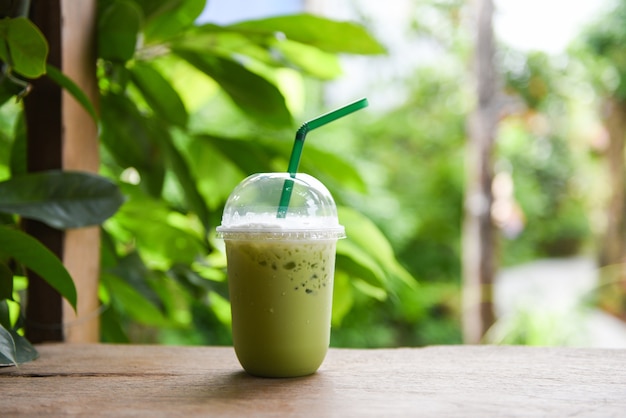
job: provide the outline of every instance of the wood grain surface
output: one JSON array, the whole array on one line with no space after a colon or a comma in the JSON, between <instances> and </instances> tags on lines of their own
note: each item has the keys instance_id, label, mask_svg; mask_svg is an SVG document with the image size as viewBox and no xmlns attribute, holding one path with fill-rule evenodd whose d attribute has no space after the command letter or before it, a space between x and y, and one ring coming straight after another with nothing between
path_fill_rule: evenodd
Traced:
<instances>
[{"instance_id":1,"label":"wood grain surface","mask_svg":"<svg viewBox=\"0 0 626 418\"><path fill-rule=\"evenodd\" d=\"M16 368L0 368L0 416L109 416L114 417L133 416L164 417L187 416L311 416L320 417L381 416L445 416L482 417L489 416L626 417L626 350L495 346L442 346L371 350L331 349L319 372L308 377L284 379L254 378L242 371L231 347L185 347L87 344L56 344L39 346L40 359Z\"/></svg>"},{"instance_id":2,"label":"wood grain surface","mask_svg":"<svg viewBox=\"0 0 626 418\"><path fill-rule=\"evenodd\" d=\"M98 286L100 274L100 229L98 226L75 228L64 231L63 263L73 278L77 289L78 303L76 313L65 300L63 306L64 341L76 343L93 343L99 341L99 315L100 301L98 295ZM96 30L97 0L62 0L59 5L62 18L61 49L63 71L86 95L97 109L99 94L96 73ZM99 137L96 123L83 107L64 89L61 102L62 108L62 127L63 133L62 164L63 170L99 173Z\"/></svg>"}]
</instances>

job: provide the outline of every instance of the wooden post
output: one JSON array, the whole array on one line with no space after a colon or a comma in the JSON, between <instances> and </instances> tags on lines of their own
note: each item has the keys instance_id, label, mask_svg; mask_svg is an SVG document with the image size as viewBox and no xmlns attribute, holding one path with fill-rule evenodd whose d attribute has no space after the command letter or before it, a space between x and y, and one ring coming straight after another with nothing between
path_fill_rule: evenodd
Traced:
<instances>
[{"instance_id":1,"label":"wooden post","mask_svg":"<svg viewBox=\"0 0 626 418\"><path fill-rule=\"evenodd\" d=\"M604 156L607 167L608 175L609 192L605 205L606 223L601 237L598 258L598 263L600 267L600 286L598 294L598 303L602 308L621 319L626 320L626 216L626 177L625 173L626 167L624 153L626 146L626 101L616 97L605 98L603 113L603 122L608 134L609 143Z\"/></svg>"},{"instance_id":2,"label":"wooden post","mask_svg":"<svg viewBox=\"0 0 626 418\"><path fill-rule=\"evenodd\" d=\"M68 303L64 303L63 315L65 326L65 340L69 342L99 342L99 312L98 283L100 259L100 227L93 227L67 230L65 234L63 262L77 285L78 300L77 315ZM96 74L96 0L61 0L61 10L63 18L62 37L62 70L70 78L85 92L95 105L98 100L98 88ZM96 123L77 101L67 91L62 92L62 102L63 148L62 153L63 169L84 171L97 173L99 168L98 135Z\"/></svg>"},{"instance_id":3,"label":"wooden post","mask_svg":"<svg viewBox=\"0 0 626 418\"><path fill-rule=\"evenodd\" d=\"M61 91L59 87L46 77L41 77L32 83L33 87L31 92L24 100L28 139L27 144L27 170L32 172L62 168L62 160ZM62 305L60 295L40 277L29 271L29 283L26 307L26 337L33 343L63 340L62 323ZM49 44L48 63L61 68L61 25L60 0L32 2L30 17L43 33ZM63 255L63 233L40 222L25 219L24 224L25 231L42 242L61 259Z\"/></svg>"},{"instance_id":4,"label":"wooden post","mask_svg":"<svg viewBox=\"0 0 626 418\"><path fill-rule=\"evenodd\" d=\"M491 216L493 197L491 188L493 179L492 154L497 121L496 94L497 83L493 61L495 51L492 22L493 8L492 0L476 0L476 20L477 24L473 73L476 85L477 103L469 121L469 135L466 153L467 160L465 198L465 216L463 228L463 334L465 343L473 344L480 343L485 333L495 321L492 296L493 292L492 286L495 272L494 260L495 230Z\"/></svg>"},{"instance_id":5,"label":"wooden post","mask_svg":"<svg viewBox=\"0 0 626 418\"><path fill-rule=\"evenodd\" d=\"M86 342L97 342L99 338L97 285L99 272L99 227L83 228L64 232L52 229L38 222L26 221L26 231L41 240L61 258L76 283L78 298L78 317L68 305L64 306L58 293L35 275L29 275L26 335L32 342L55 341ZM32 93L25 100L26 119L28 135L28 171L37 171L53 169L76 170L96 172L99 164L97 128L95 122L70 95L46 77L34 81ZM31 3L31 19L42 31L49 43L50 50L48 62L58 67L78 85L95 103L97 99L97 84L95 66L95 48L96 0L48 0Z\"/></svg>"},{"instance_id":6,"label":"wooden post","mask_svg":"<svg viewBox=\"0 0 626 418\"><path fill-rule=\"evenodd\" d=\"M604 105L603 120L608 132L609 144L606 154L610 195L608 201L606 214L607 223L604 236L602 240L599 261L600 266L620 264L625 262L625 251L626 217L624 213L626 205L625 196L626 189L624 153L626 142L626 102L613 98L608 98Z\"/></svg>"}]
</instances>

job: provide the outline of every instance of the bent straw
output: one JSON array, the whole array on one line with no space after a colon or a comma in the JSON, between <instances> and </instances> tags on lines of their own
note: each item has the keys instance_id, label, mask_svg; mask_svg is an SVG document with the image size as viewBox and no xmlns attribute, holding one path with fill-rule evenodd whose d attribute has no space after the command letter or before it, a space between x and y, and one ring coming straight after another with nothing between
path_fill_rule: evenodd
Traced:
<instances>
[{"instance_id":1,"label":"bent straw","mask_svg":"<svg viewBox=\"0 0 626 418\"><path fill-rule=\"evenodd\" d=\"M368 106L367 98L363 98L337 109L324 114L306 122L297 130L293 147L288 166L288 171L291 178L295 178L299 164L306 135L312 130L327 124L349 114ZM290 179L286 179L284 183L281 195L277 214L277 218L285 218L288 208L293 188L294 181Z\"/></svg>"}]
</instances>

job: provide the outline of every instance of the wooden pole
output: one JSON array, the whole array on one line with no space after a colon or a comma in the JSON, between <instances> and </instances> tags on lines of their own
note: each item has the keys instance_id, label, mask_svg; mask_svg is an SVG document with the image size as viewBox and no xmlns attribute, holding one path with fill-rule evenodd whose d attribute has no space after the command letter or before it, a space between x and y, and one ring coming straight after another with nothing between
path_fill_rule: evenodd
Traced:
<instances>
[{"instance_id":1,"label":"wooden pole","mask_svg":"<svg viewBox=\"0 0 626 418\"><path fill-rule=\"evenodd\" d=\"M621 264L625 262L625 255L626 217L624 213L626 206L626 188L624 152L626 147L626 102L614 98L606 99L604 106L603 120L608 132L609 144L606 156L610 194L606 211L607 223L601 245L599 264L603 266Z\"/></svg>"},{"instance_id":2,"label":"wooden pole","mask_svg":"<svg viewBox=\"0 0 626 418\"><path fill-rule=\"evenodd\" d=\"M41 77L32 83L32 91L24 100L27 129L27 171L32 172L55 169L60 169L62 165L61 89L47 77ZM27 295L25 332L28 339L34 343L63 340L62 323L62 305L60 295L39 276L29 271L29 285ZM49 44L48 63L61 68L61 23L60 0L32 2L30 17L43 33ZM63 258L63 232L52 228L38 221L24 220L24 228L26 232L39 240L59 257Z\"/></svg>"},{"instance_id":3,"label":"wooden pole","mask_svg":"<svg viewBox=\"0 0 626 418\"><path fill-rule=\"evenodd\" d=\"M99 312L98 283L100 259L100 228L96 226L65 231L63 262L77 285L78 302L76 314L66 301L63 310L65 326L65 339L69 342L99 342ZM70 78L85 92L95 105L98 100L98 88L96 74L96 0L61 0L61 10L63 18L62 37L62 70ZM99 168L98 135L96 123L77 101L68 92L62 91L62 110L63 142L62 157L63 169L84 171L97 173Z\"/></svg>"},{"instance_id":4,"label":"wooden pole","mask_svg":"<svg viewBox=\"0 0 626 418\"><path fill-rule=\"evenodd\" d=\"M33 343L48 341L97 342L99 338L98 315L99 227L61 231L50 228L38 222L25 221L26 231L43 242L61 258L74 280L78 295L78 314L62 302L60 295L40 278L30 273L26 313L26 336ZM97 172L99 163L97 127L94 121L70 95L46 77L34 81L32 91L25 101L25 109L28 137L28 171L58 169ZM97 99L97 84L95 66L95 44L96 0L49 0L32 2L30 19L41 29L49 44L50 49L48 62L60 69L78 85L95 103Z\"/></svg>"},{"instance_id":5,"label":"wooden pole","mask_svg":"<svg viewBox=\"0 0 626 418\"><path fill-rule=\"evenodd\" d=\"M485 333L495 321L492 296L493 292L492 286L495 272L494 260L495 230L491 216L493 197L491 187L493 179L492 156L497 118L496 93L497 83L493 61L495 52L492 22L493 8L492 0L476 0L476 37L473 73L476 87L477 104L469 119L469 135L466 153L467 160L466 175L465 217L463 228L463 335L465 343L474 344L481 342Z\"/></svg>"}]
</instances>

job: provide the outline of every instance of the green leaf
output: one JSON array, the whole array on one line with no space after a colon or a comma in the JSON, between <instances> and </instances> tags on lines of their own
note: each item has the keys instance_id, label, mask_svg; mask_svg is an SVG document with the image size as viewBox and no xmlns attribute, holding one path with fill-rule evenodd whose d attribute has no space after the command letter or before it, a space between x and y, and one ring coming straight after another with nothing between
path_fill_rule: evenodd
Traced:
<instances>
[{"instance_id":1,"label":"green leaf","mask_svg":"<svg viewBox=\"0 0 626 418\"><path fill-rule=\"evenodd\" d=\"M32 346L28 340L13 330L6 331L9 333L13 340L13 344L15 348L14 360L2 354L4 354L0 349L0 366L9 366L22 364L34 360L39 357L37 350ZM2 340L1 335L0 340ZM1 329L0 333L2 333Z\"/></svg>"},{"instance_id":2,"label":"green leaf","mask_svg":"<svg viewBox=\"0 0 626 418\"><path fill-rule=\"evenodd\" d=\"M245 34L234 31L216 25L206 24L186 32L185 36L174 40L172 46L176 49L189 50L204 54L218 55L225 58L240 57L244 56L272 67L294 67L307 74L322 79L332 79L342 74L338 56L321 50L315 47L286 39L268 35L267 37L250 37Z\"/></svg>"},{"instance_id":3,"label":"green leaf","mask_svg":"<svg viewBox=\"0 0 626 418\"><path fill-rule=\"evenodd\" d=\"M186 32L184 37L178 38L172 41L172 47L176 49L188 50L206 54L218 55L227 58L235 56L246 56L252 58L257 61L272 66L285 66L284 61L280 61L278 56L268 49L265 43L261 44L257 42L245 35L234 31L228 31L220 26L209 24L205 24L194 28Z\"/></svg>"},{"instance_id":4,"label":"green leaf","mask_svg":"<svg viewBox=\"0 0 626 418\"><path fill-rule=\"evenodd\" d=\"M0 325L7 329L11 329L12 327L10 316L10 312L8 303L6 299L2 300L1 298L0 301Z\"/></svg>"},{"instance_id":5,"label":"green leaf","mask_svg":"<svg viewBox=\"0 0 626 418\"><path fill-rule=\"evenodd\" d=\"M274 153L262 144L261 141L256 141L241 139L221 137L210 135L200 135L198 138L209 143L222 154L240 168L245 173L266 172L271 170L271 162L274 157Z\"/></svg>"},{"instance_id":6,"label":"green leaf","mask_svg":"<svg viewBox=\"0 0 626 418\"><path fill-rule=\"evenodd\" d=\"M148 280L153 273L147 267L137 252L134 251L119 260L119 264L115 267L109 270L109 272L124 280L128 284L134 288L138 292L146 299L160 309L162 308L162 304L156 292L148 285Z\"/></svg>"},{"instance_id":7,"label":"green leaf","mask_svg":"<svg viewBox=\"0 0 626 418\"><path fill-rule=\"evenodd\" d=\"M11 148L10 161L10 170L13 176L27 173L27 141L25 117L24 112L21 112L17 117L14 132L14 140Z\"/></svg>"},{"instance_id":8,"label":"green leaf","mask_svg":"<svg viewBox=\"0 0 626 418\"><path fill-rule=\"evenodd\" d=\"M337 270L334 276L332 318L332 326L340 326L343 319L353 306L354 302L354 298L350 281L350 277L345 272Z\"/></svg>"},{"instance_id":9,"label":"green leaf","mask_svg":"<svg viewBox=\"0 0 626 418\"><path fill-rule=\"evenodd\" d=\"M368 54L377 54L384 53L385 49L361 26L350 22L341 22L307 14L272 17L266 19L247 21L227 26L227 29L234 30L249 34L251 36L270 35L274 38L276 33L283 34L287 39L310 45L328 52L339 53Z\"/></svg>"},{"instance_id":10,"label":"green leaf","mask_svg":"<svg viewBox=\"0 0 626 418\"><path fill-rule=\"evenodd\" d=\"M205 236L210 228L210 221L211 214L205 201L198 189L197 182L192 173L188 164L183 155L175 145L169 132L163 129L159 131L160 135L155 136L155 138L161 138L160 141L166 160L174 173L177 181L182 189L187 203L189 207L199 218L205 229Z\"/></svg>"},{"instance_id":11,"label":"green leaf","mask_svg":"<svg viewBox=\"0 0 626 418\"><path fill-rule=\"evenodd\" d=\"M108 306L103 312L101 316L101 322L100 327L101 331L100 336L102 342L109 343L129 343L130 340L123 327L123 319L113 306ZM101 283L101 290L105 285Z\"/></svg>"},{"instance_id":12,"label":"green leaf","mask_svg":"<svg viewBox=\"0 0 626 418\"><path fill-rule=\"evenodd\" d=\"M199 139L209 143L223 155L235 164L245 173L265 172L275 170L276 156L284 156L286 168L292 144L272 139L250 139L221 137L213 135L198 135ZM320 179L331 189L341 187L348 188L360 192L366 192L366 185L358 170L351 164L343 158L331 152L321 149L311 144L306 147L301 163L300 170Z\"/></svg>"},{"instance_id":13,"label":"green leaf","mask_svg":"<svg viewBox=\"0 0 626 418\"><path fill-rule=\"evenodd\" d=\"M0 106L1 106L8 101L13 98L18 96L25 88L21 85L14 83L9 77L3 76L0 79Z\"/></svg>"},{"instance_id":14,"label":"green leaf","mask_svg":"<svg viewBox=\"0 0 626 418\"><path fill-rule=\"evenodd\" d=\"M10 332L2 326L0 326L0 365L4 366L7 365L13 365L17 366L17 359L16 346L12 336ZM5 361L8 360L8 363Z\"/></svg>"},{"instance_id":15,"label":"green leaf","mask_svg":"<svg viewBox=\"0 0 626 418\"><path fill-rule=\"evenodd\" d=\"M373 285L379 287L387 287L388 278L381 266L365 251L356 245L348 240L342 240L338 242L336 259L337 269L341 270L347 273L351 276L360 278Z\"/></svg>"},{"instance_id":16,"label":"green leaf","mask_svg":"<svg viewBox=\"0 0 626 418\"><path fill-rule=\"evenodd\" d=\"M140 62L136 62L134 66L130 68L131 79L155 113L160 118L176 126L183 128L187 125L188 115L184 105L180 97L169 81L164 78L154 67L146 63Z\"/></svg>"},{"instance_id":17,"label":"green leaf","mask_svg":"<svg viewBox=\"0 0 626 418\"><path fill-rule=\"evenodd\" d=\"M153 196L160 196L165 175L163 155L154 138L156 134L149 124L148 119L140 113L135 104L126 96L111 93L101 97L102 108L101 112L103 129L101 137L103 142L115 159L118 164L123 168L133 167L141 174L141 186Z\"/></svg>"},{"instance_id":18,"label":"green leaf","mask_svg":"<svg viewBox=\"0 0 626 418\"><path fill-rule=\"evenodd\" d=\"M284 98L276 86L266 79L255 73L250 71L242 65L231 60L206 54L201 54L194 51L174 48L173 52L216 81L239 108L259 121L278 126L287 126L292 124L292 119Z\"/></svg>"},{"instance_id":19,"label":"green leaf","mask_svg":"<svg viewBox=\"0 0 626 418\"><path fill-rule=\"evenodd\" d=\"M173 1L163 2L161 7L157 10L154 10L144 26L144 34L147 44L169 40L179 35L187 29L194 26L195 21L205 8L207 0L171 0ZM141 1L145 4L145 0Z\"/></svg>"},{"instance_id":20,"label":"green leaf","mask_svg":"<svg viewBox=\"0 0 626 418\"><path fill-rule=\"evenodd\" d=\"M352 282L353 286L361 292L369 297L377 300L382 302L386 300L388 295L386 290L381 288L377 286L373 286L368 282L358 278L353 278Z\"/></svg>"},{"instance_id":21,"label":"green leaf","mask_svg":"<svg viewBox=\"0 0 626 418\"><path fill-rule=\"evenodd\" d=\"M48 45L46 39L36 25L28 19L24 17L19 17L15 18L7 18L0 20L0 60L5 62L16 72L28 78L37 78L46 73L45 63L47 59L48 51Z\"/></svg>"},{"instance_id":22,"label":"green leaf","mask_svg":"<svg viewBox=\"0 0 626 418\"><path fill-rule=\"evenodd\" d=\"M114 183L107 179L95 174L83 172L53 171L46 171L17 176L0 183L0 195L4 197L0 202L0 212L19 215L28 218L39 220L53 227L61 229L82 227L90 225L98 225L114 214L124 201L124 197Z\"/></svg>"},{"instance_id":23,"label":"green leaf","mask_svg":"<svg viewBox=\"0 0 626 418\"><path fill-rule=\"evenodd\" d=\"M105 60L123 62L130 60L134 55L139 35L142 16L141 11L133 1L122 0L118 0L110 3L108 7L99 14L98 25L98 55Z\"/></svg>"},{"instance_id":24,"label":"green leaf","mask_svg":"<svg viewBox=\"0 0 626 418\"><path fill-rule=\"evenodd\" d=\"M393 264L395 261L393 250L387 239L371 220L354 210L346 207L338 207L338 214L340 221L346 227L346 234L349 238L350 242L355 244L360 248L368 250L367 252L372 255L374 259L384 264Z\"/></svg>"},{"instance_id":25,"label":"green leaf","mask_svg":"<svg viewBox=\"0 0 626 418\"><path fill-rule=\"evenodd\" d=\"M215 148L207 139L196 136L177 136L175 144L179 151L183 154L195 181L195 185L209 211L207 222L211 225L219 224L223 205L235 186L241 181L244 175L238 167ZM248 150L241 149L241 156Z\"/></svg>"},{"instance_id":26,"label":"green leaf","mask_svg":"<svg viewBox=\"0 0 626 418\"><path fill-rule=\"evenodd\" d=\"M20 231L0 226L0 252L14 259L28 268L40 276L54 288L76 309L76 289L71 277L58 257L36 239Z\"/></svg>"},{"instance_id":27,"label":"green leaf","mask_svg":"<svg viewBox=\"0 0 626 418\"><path fill-rule=\"evenodd\" d=\"M158 16L169 12L180 3L180 0L133 0L141 9L146 20L152 19Z\"/></svg>"},{"instance_id":28,"label":"green leaf","mask_svg":"<svg viewBox=\"0 0 626 418\"><path fill-rule=\"evenodd\" d=\"M158 326L167 326L168 322L159 308L155 305L129 284L119 277L113 274L107 273L102 273L101 278L104 285L117 302L131 318L145 325Z\"/></svg>"},{"instance_id":29,"label":"green leaf","mask_svg":"<svg viewBox=\"0 0 626 418\"><path fill-rule=\"evenodd\" d=\"M286 39L274 39L271 46L275 51L279 51L290 64L294 65L304 72L319 79L328 80L338 77L342 72L338 56L322 51L317 48L297 42Z\"/></svg>"},{"instance_id":30,"label":"green leaf","mask_svg":"<svg viewBox=\"0 0 626 418\"><path fill-rule=\"evenodd\" d=\"M173 279L178 283L180 283L182 287L189 291L192 297L198 298L214 289L216 283L203 277L191 269L188 265L181 264L177 264L167 271L167 275Z\"/></svg>"},{"instance_id":31,"label":"green leaf","mask_svg":"<svg viewBox=\"0 0 626 418\"><path fill-rule=\"evenodd\" d=\"M416 281L397 261L390 243L372 221L355 210L345 207L338 207L339 222L345 226L348 239L339 241L337 247L337 265L344 265L356 276L361 278L370 284L379 288L381 284L387 287L390 279L398 280L412 289L416 289Z\"/></svg>"},{"instance_id":32,"label":"green leaf","mask_svg":"<svg viewBox=\"0 0 626 418\"><path fill-rule=\"evenodd\" d=\"M320 179L330 190L342 188L345 188L364 193L368 190L365 182L356 167L341 156L334 152L327 151L311 145L307 145L302 157L301 166L300 171L306 172ZM315 138L310 138L307 141L315 142Z\"/></svg>"},{"instance_id":33,"label":"green leaf","mask_svg":"<svg viewBox=\"0 0 626 418\"><path fill-rule=\"evenodd\" d=\"M150 257L157 261L169 264L178 262L190 264L200 255L204 255L207 251L196 234L171 224L167 221L171 214L171 210L164 201L151 198L142 193L138 186L123 185L125 193L131 198L109 222L118 226L129 232L133 241L142 250L142 254L146 259Z\"/></svg>"},{"instance_id":34,"label":"green leaf","mask_svg":"<svg viewBox=\"0 0 626 418\"><path fill-rule=\"evenodd\" d=\"M338 210L340 222L346 226L346 234L349 234L350 240L358 245L362 248L367 249L368 253L384 267L388 272L407 284L414 287L416 283L413 277L400 265L395 256L393 249L385 236L371 220L353 209L341 205Z\"/></svg>"},{"instance_id":35,"label":"green leaf","mask_svg":"<svg viewBox=\"0 0 626 418\"><path fill-rule=\"evenodd\" d=\"M75 98L90 115L97 125L99 121L95 108L83 90L78 87L72 80L64 75L64 74L51 64L46 64L47 76L67 91Z\"/></svg>"},{"instance_id":36,"label":"green leaf","mask_svg":"<svg viewBox=\"0 0 626 418\"><path fill-rule=\"evenodd\" d=\"M13 300L13 273L9 267L0 260L0 301L6 299Z\"/></svg>"}]
</instances>

